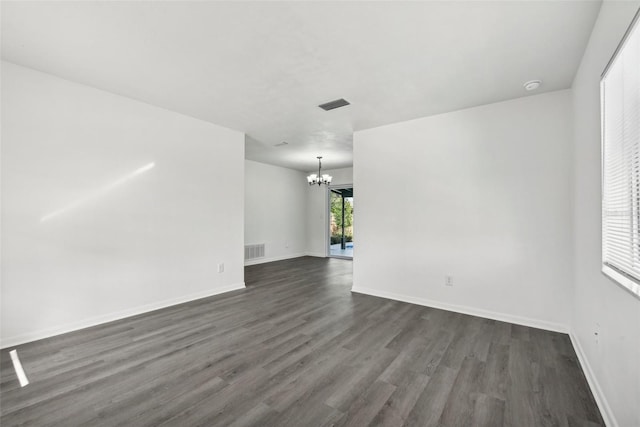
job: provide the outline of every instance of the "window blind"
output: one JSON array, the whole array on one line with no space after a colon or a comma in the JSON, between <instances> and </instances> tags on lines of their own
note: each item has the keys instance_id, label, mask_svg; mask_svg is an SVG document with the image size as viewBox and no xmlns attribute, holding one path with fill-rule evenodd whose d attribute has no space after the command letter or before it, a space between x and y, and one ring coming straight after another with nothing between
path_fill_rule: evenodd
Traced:
<instances>
[{"instance_id":1,"label":"window blind","mask_svg":"<svg viewBox=\"0 0 640 427\"><path fill-rule=\"evenodd\" d=\"M637 17L632 25L608 66L601 80L602 147L603 165L602 193L603 267L603 271L640 296L640 28Z\"/></svg>"}]
</instances>

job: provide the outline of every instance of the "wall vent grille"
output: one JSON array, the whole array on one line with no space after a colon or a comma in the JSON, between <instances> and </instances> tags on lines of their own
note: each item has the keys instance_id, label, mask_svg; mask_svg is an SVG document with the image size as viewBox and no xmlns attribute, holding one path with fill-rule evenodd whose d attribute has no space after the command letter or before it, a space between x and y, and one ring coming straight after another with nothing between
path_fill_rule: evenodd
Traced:
<instances>
[{"instance_id":1,"label":"wall vent grille","mask_svg":"<svg viewBox=\"0 0 640 427\"><path fill-rule=\"evenodd\" d=\"M263 258L265 255L265 243L257 244L245 245L245 257L244 255L245 260L250 260L259 258Z\"/></svg>"}]
</instances>

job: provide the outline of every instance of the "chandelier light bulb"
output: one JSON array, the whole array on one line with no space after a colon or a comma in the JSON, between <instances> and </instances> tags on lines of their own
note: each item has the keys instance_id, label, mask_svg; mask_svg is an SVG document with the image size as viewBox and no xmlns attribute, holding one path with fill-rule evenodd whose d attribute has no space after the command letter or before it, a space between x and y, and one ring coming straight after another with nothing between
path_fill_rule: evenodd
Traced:
<instances>
[{"instance_id":1,"label":"chandelier light bulb","mask_svg":"<svg viewBox=\"0 0 640 427\"><path fill-rule=\"evenodd\" d=\"M309 185L328 185L332 182L332 177L327 174L321 174L321 162L322 156L317 156L319 165L318 168L318 174L311 174L307 176L307 180Z\"/></svg>"}]
</instances>

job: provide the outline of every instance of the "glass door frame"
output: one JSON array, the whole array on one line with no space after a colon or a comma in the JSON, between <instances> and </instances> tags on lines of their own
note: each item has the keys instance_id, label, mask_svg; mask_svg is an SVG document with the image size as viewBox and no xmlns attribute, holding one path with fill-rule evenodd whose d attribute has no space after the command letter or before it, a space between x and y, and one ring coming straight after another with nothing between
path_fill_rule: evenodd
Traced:
<instances>
[{"instance_id":1,"label":"glass door frame","mask_svg":"<svg viewBox=\"0 0 640 427\"><path fill-rule=\"evenodd\" d=\"M354 189L353 184L337 184L327 186L326 195L326 217L325 228L324 235L325 233L326 251L326 256L332 258L345 259L349 260L353 260L353 256L331 255L331 190L349 189L347 188ZM355 222L355 216L354 219Z\"/></svg>"}]
</instances>

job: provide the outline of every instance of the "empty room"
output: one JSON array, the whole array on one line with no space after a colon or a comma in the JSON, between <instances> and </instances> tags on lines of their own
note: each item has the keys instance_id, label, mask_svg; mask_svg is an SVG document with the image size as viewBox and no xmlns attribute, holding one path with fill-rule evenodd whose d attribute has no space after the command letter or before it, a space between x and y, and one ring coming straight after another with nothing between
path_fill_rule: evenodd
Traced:
<instances>
[{"instance_id":1,"label":"empty room","mask_svg":"<svg viewBox=\"0 0 640 427\"><path fill-rule=\"evenodd\" d=\"M640 427L640 0L370 1L4 1L0 2L1 35L0 426L333 426Z\"/></svg>"}]
</instances>

